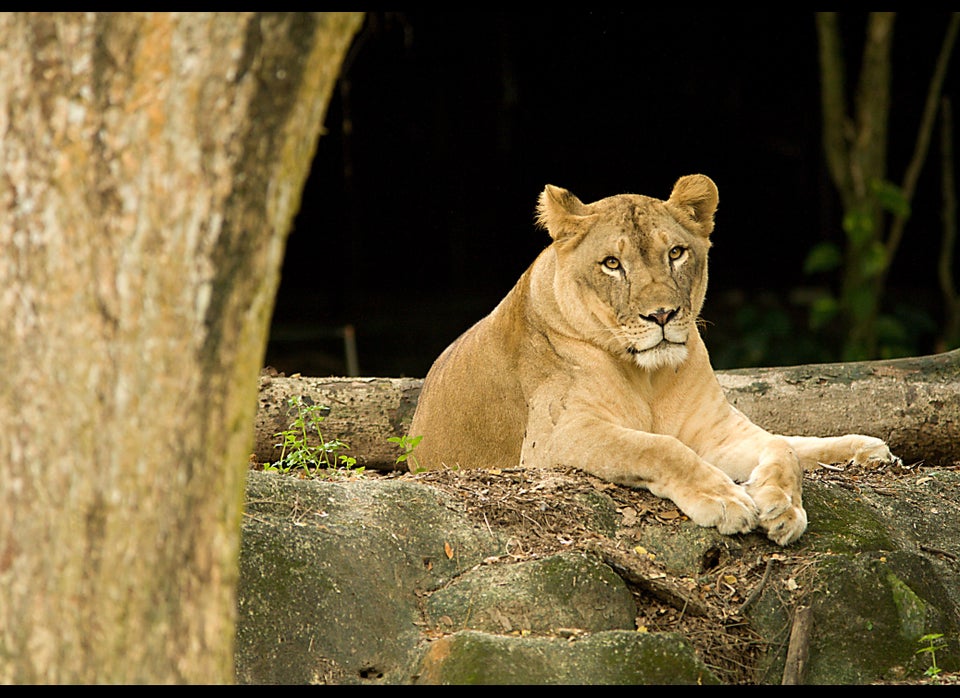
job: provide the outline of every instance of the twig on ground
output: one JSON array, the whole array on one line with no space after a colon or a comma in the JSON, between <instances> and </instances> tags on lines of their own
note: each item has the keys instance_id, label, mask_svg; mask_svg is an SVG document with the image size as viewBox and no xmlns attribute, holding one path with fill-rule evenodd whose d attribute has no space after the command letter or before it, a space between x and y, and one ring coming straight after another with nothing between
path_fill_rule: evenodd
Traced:
<instances>
[{"instance_id":1,"label":"twig on ground","mask_svg":"<svg viewBox=\"0 0 960 698\"><path fill-rule=\"evenodd\" d=\"M682 612L691 615L704 617L711 615L709 607L675 583L673 578L667 575L650 560L642 556L626 552L617 548L613 544L600 540L592 540L585 544L586 549L600 556L602 560L628 582Z\"/></svg>"},{"instance_id":2,"label":"twig on ground","mask_svg":"<svg viewBox=\"0 0 960 698\"><path fill-rule=\"evenodd\" d=\"M793 622L790 635L786 660L782 681L782 685L798 685L803 683L809 651L809 640L812 623L812 609L807 606L799 606L795 611Z\"/></svg>"}]
</instances>

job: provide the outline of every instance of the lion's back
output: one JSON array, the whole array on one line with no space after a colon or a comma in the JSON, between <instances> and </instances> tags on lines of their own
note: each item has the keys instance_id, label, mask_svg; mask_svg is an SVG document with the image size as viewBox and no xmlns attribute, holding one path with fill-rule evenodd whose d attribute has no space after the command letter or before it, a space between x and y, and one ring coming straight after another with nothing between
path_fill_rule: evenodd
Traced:
<instances>
[{"instance_id":1,"label":"lion's back","mask_svg":"<svg viewBox=\"0 0 960 698\"><path fill-rule=\"evenodd\" d=\"M513 467L519 464L526 418L524 391L516 372L517 357L512 348L521 343L510 334L514 325L503 313L509 313L509 308L502 307L473 326L445 350L434 363L424 380L409 435L423 437L416 451L417 466L428 469L451 467L476 468Z\"/></svg>"}]
</instances>

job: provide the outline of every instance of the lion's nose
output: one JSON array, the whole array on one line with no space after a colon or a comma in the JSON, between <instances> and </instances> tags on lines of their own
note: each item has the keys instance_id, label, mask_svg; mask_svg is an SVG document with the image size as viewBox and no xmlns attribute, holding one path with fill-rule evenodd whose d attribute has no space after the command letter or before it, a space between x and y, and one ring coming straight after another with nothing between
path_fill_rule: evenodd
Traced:
<instances>
[{"instance_id":1,"label":"lion's nose","mask_svg":"<svg viewBox=\"0 0 960 698\"><path fill-rule=\"evenodd\" d=\"M641 314L641 318L657 324L664 327L677 313L677 308L671 309L659 308L648 315Z\"/></svg>"}]
</instances>

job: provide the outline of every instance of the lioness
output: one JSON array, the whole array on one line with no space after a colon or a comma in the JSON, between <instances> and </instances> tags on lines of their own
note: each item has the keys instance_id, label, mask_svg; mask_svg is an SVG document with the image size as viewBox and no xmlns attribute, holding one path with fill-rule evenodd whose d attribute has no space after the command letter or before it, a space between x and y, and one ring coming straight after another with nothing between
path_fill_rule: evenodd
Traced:
<instances>
[{"instance_id":1,"label":"lioness","mask_svg":"<svg viewBox=\"0 0 960 698\"><path fill-rule=\"evenodd\" d=\"M808 523L801 496L802 469L820 463L890 461L894 458L883 440L859 434L825 438L774 435L762 429L729 404L714 374L696 323L707 288L707 259L719 194L713 181L702 174L680 177L666 201L639 195L615 195L587 205L567 190L547 184L539 199L537 222L553 239L497 307L442 352L426 376L409 434L422 437L415 454L419 467L481 468L574 466L616 484L644 488L675 503L692 521L727 534L748 532L759 525L774 542L785 546L800 537Z\"/></svg>"}]
</instances>

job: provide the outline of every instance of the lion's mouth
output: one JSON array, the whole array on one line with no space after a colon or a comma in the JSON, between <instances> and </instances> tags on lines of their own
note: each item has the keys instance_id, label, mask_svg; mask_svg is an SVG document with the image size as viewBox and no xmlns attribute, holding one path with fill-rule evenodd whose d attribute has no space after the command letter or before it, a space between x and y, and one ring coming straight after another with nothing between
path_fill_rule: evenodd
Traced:
<instances>
[{"instance_id":1,"label":"lion's mouth","mask_svg":"<svg viewBox=\"0 0 960 698\"><path fill-rule=\"evenodd\" d=\"M667 367L677 367L687 359L687 348L686 343L673 341L663 338L655 345L642 349L632 345L627 347L626 351L636 365L642 369L655 370Z\"/></svg>"},{"instance_id":2,"label":"lion's mouth","mask_svg":"<svg viewBox=\"0 0 960 698\"><path fill-rule=\"evenodd\" d=\"M660 349L665 349L671 347L685 346L685 342L672 341L663 337L661 340L652 346L643 348L639 348L633 345L628 346L626 350L628 354L635 356Z\"/></svg>"}]
</instances>

